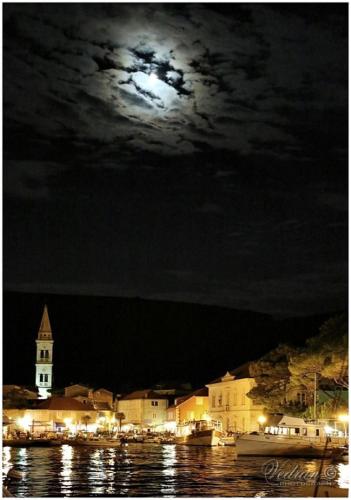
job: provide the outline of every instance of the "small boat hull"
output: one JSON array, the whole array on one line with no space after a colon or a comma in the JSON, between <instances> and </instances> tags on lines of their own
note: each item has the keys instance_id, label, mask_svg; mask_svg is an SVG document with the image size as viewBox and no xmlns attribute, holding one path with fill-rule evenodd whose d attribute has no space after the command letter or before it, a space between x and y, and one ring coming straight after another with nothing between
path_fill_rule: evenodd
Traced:
<instances>
[{"instance_id":1,"label":"small boat hull","mask_svg":"<svg viewBox=\"0 0 351 500\"><path fill-rule=\"evenodd\" d=\"M236 446L236 437L232 436L224 436L226 437L221 437L219 444L222 446Z\"/></svg>"},{"instance_id":2,"label":"small boat hull","mask_svg":"<svg viewBox=\"0 0 351 500\"><path fill-rule=\"evenodd\" d=\"M74 440L70 440L65 443L68 444L72 446L77 446L96 447L117 447L121 446L121 441L119 440L91 440L78 439Z\"/></svg>"},{"instance_id":3,"label":"small boat hull","mask_svg":"<svg viewBox=\"0 0 351 500\"><path fill-rule=\"evenodd\" d=\"M221 433L214 429L209 429L207 430L201 430L185 436L180 436L175 438L175 444L181 444L199 446L218 446L221 437Z\"/></svg>"},{"instance_id":4,"label":"small boat hull","mask_svg":"<svg viewBox=\"0 0 351 500\"><path fill-rule=\"evenodd\" d=\"M46 447L53 446L62 446L62 441L57 441L53 439L3 439L2 444L4 446L11 446L15 448Z\"/></svg>"},{"instance_id":5,"label":"small boat hull","mask_svg":"<svg viewBox=\"0 0 351 500\"><path fill-rule=\"evenodd\" d=\"M7 446L16 447L44 447L61 446L62 442L58 440L42 439L15 439L11 440L5 439L3 441L3 447Z\"/></svg>"},{"instance_id":6,"label":"small boat hull","mask_svg":"<svg viewBox=\"0 0 351 500\"><path fill-rule=\"evenodd\" d=\"M323 457L334 457L342 453L341 448L325 446L325 443L315 443L311 441L306 441L291 439L281 439L277 436L255 435L245 435L238 438L236 442L236 449L238 456L277 456L300 457L320 458Z\"/></svg>"}]
</instances>

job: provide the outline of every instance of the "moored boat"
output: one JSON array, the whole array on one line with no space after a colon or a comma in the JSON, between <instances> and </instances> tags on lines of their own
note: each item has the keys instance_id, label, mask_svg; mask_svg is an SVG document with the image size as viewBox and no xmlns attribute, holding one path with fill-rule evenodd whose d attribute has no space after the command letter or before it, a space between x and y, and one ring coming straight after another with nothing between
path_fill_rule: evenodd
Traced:
<instances>
[{"instance_id":1,"label":"moored boat","mask_svg":"<svg viewBox=\"0 0 351 500\"><path fill-rule=\"evenodd\" d=\"M220 438L219 445L226 446L236 446L236 442L237 436L233 435L224 435Z\"/></svg>"},{"instance_id":2,"label":"moored boat","mask_svg":"<svg viewBox=\"0 0 351 500\"><path fill-rule=\"evenodd\" d=\"M216 421L198 420L200 421L193 421L177 426L175 441L176 444L182 444L198 446L217 446L222 435L220 423Z\"/></svg>"},{"instance_id":3,"label":"moored boat","mask_svg":"<svg viewBox=\"0 0 351 500\"><path fill-rule=\"evenodd\" d=\"M345 449L345 438L342 438L330 435L322 424L310 423L301 418L283 416L276 426L269 426L265 428L264 432L241 435L236 441L236 450L238 455L269 456L309 457L314 458L329 457L334 458L341 457Z\"/></svg>"},{"instance_id":4,"label":"moored boat","mask_svg":"<svg viewBox=\"0 0 351 500\"><path fill-rule=\"evenodd\" d=\"M39 439L3 439L3 447L7 446L14 447L42 447L61 446L62 442L60 440L48 439L43 439L37 438Z\"/></svg>"},{"instance_id":5,"label":"moored boat","mask_svg":"<svg viewBox=\"0 0 351 500\"><path fill-rule=\"evenodd\" d=\"M99 447L118 447L122 444L120 439L82 439L77 438L79 439L74 439L66 441L66 444L68 444L72 446L78 446Z\"/></svg>"}]
</instances>

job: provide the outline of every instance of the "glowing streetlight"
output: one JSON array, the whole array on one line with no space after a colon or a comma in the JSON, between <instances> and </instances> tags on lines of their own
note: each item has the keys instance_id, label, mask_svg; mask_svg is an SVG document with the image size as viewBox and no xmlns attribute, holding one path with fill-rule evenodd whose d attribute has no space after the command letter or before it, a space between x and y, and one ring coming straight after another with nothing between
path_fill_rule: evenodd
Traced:
<instances>
[{"instance_id":1,"label":"glowing streetlight","mask_svg":"<svg viewBox=\"0 0 351 500\"><path fill-rule=\"evenodd\" d=\"M259 424L259 430L262 432L264 428L264 424L265 424L267 420L265 416L264 415L260 415L257 420L257 421Z\"/></svg>"},{"instance_id":2,"label":"glowing streetlight","mask_svg":"<svg viewBox=\"0 0 351 500\"><path fill-rule=\"evenodd\" d=\"M29 415L25 415L24 417L18 419L17 422L18 426L24 429L25 430L29 431L32 421Z\"/></svg>"},{"instance_id":3,"label":"glowing streetlight","mask_svg":"<svg viewBox=\"0 0 351 500\"><path fill-rule=\"evenodd\" d=\"M347 433L347 427L346 429L347 424L349 421L349 415L347 414L341 414L338 416L338 420L342 423L343 423L344 429L344 435L346 439Z\"/></svg>"},{"instance_id":4,"label":"glowing streetlight","mask_svg":"<svg viewBox=\"0 0 351 500\"><path fill-rule=\"evenodd\" d=\"M349 422L349 415L345 414L342 414L338 416L338 420L343 423L345 423Z\"/></svg>"}]
</instances>

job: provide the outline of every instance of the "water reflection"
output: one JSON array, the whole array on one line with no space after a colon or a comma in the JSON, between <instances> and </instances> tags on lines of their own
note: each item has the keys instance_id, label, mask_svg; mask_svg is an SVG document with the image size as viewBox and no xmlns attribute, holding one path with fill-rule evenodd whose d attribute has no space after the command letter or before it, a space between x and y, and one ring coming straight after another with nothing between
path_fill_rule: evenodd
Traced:
<instances>
[{"instance_id":1,"label":"water reflection","mask_svg":"<svg viewBox=\"0 0 351 500\"><path fill-rule=\"evenodd\" d=\"M86 447L73 447L66 445L55 448L32 448L24 449L7 447L3 449L3 473L13 466L25 474L24 479L13 484L13 494L20 497L77 496L81 497L100 496L138 496L167 497L181 496L214 497L278 497L285 496L302 497L306 494L304 488L293 484L268 483L262 470L267 459L263 457L236 457L235 450L229 447L214 448L178 446L172 445L134 444L126 448L93 449ZM291 466L296 466L307 472L315 472L319 470L320 460L310 460L296 459L291 461ZM341 487L348 487L349 472L348 465L340 463L335 465L337 472L336 480Z\"/></svg>"},{"instance_id":2,"label":"water reflection","mask_svg":"<svg viewBox=\"0 0 351 500\"><path fill-rule=\"evenodd\" d=\"M91 493L94 495L103 495L105 490L104 486L106 478L105 467L105 462L103 458L103 449L96 449L90 451L90 466L88 470L88 481L92 488Z\"/></svg>"},{"instance_id":3,"label":"water reflection","mask_svg":"<svg viewBox=\"0 0 351 500\"><path fill-rule=\"evenodd\" d=\"M10 470L13 465L11 461L11 448L6 446L6 447L3 448L3 454L2 467L2 471L3 477L7 475L8 471Z\"/></svg>"},{"instance_id":4,"label":"water reflection","mask_svg":"<svg viewBox=\"0 0 351 500\"><path fill-rule=\"evenodd\" d=\"M116 450L112 448L107 450L106 451L106 460L105 458L106 466L106 480L107 484L106 489L106 494L109 495L113 495L114 493L115 470L114 467L115 467L116 455Z\"/></svg>"},{"instance_id":5,"label":"water reflection","mask_svg":"<svg viewBox=\"0 0 351 500\"><path fill-rule=\"evenodd\" d=\"M350 468L349 464L343 463L341 463L336 465L336 467L338 471L338 480L337 480L339 488L349 488Z\"/></svg>"},{"instance_id":6,"label":"water reflection","mask_svg":"<svg viewBox=\"0 0 351 500\"><path fill-rule=\"evenodd\" d=\"M60 474L61 478L60 485L61 483L61 493L64 495L68 494L72 489L72 469L74 452L74 448L68 445L63 445L61 448L61 463L62 465Z\"/></svg>"},{"instance_id":7,"label":"water reflection","mask_svg":"<svg viewBox=\"0 0 351 500\"><path fill-rule=\"evenodd\" d=\"M161 494L165 496L174 495L176 494L175 485L175 477L176 471L175 467L176 463L176 446L174 445L163 446L163 467L162 472L165 477L165 481L161 481Z\"/></svg>"}]
</instances>

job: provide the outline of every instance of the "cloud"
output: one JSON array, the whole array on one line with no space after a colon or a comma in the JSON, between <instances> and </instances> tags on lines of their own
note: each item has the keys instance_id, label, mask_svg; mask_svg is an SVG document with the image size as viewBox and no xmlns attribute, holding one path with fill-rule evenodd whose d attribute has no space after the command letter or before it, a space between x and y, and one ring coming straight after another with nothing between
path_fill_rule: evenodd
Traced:
<instances>
[{"instance_id":1,"label":"cloud","mask_svg":"<svg viewBox=\"0 0 351 500\"><path fill-rule=\"evenodd\" d=\"M50 185L55 184L56 176L67 168L63 165L55 162L43 162L21 161L13 160L15 161L7 161L3 179L4 187L4 195L11 197L20 198L24 200L30 201L34 199L38 200L50 200Z\"/></svg>"},{"instance_id":2,"label":"cloud","mask_svg":"<svg viewBox=\"0 0 351 500\"><path fill-rule=\"evenodd\" d=\"M62 269L70 278L85 287L72 251L70 263L62 264L62 248L74 248L95 281L102 282L95 262L102 262L106 279L120 284L107 289L122 294L124 290L140 290L140 293L269 310L303 307L303 299L316 309L313 293L322 304L323 286L330 305L345 293L340 271L332 263L342 260L345 273L347 211L347 6L332 3L316 9L306 5L240 4L9 4L4 5L3 53L4 193L16 215L7 214L20 237L8 235L13 274L19 282L31 272L23 256L30 243L44 281L59 282L53 270ZM34 206L32 224L35 229L42 213L37 206L50 210L50 221L68 220L57 232L50 224L52 250L48 258L36 244L32 228L23 223L20 211L24 201ZM286 305L279 289L292 301L294 293L302 297ZM91 242L92 226L99 236Z\"/></svg>"},{"instance_id":3,"label":"cloud","mask_svg":"<svg viewBox=\"0 0 351 500\"><path fill-rule=\"evenodd\" d=\"M210 147L231 149L245 154L265 151L283 157L294 147L296 151L303 149L304 140L296 134L293 126L282 128L287 119L280 109L305 106L308 99L313 110L343 104L347 95L340 82L346 75L342 38L330 27L316 23L312 26L290 12L283 13L268 6L232 6L216 11L205 5L183 4L184 14L173 6L161 5L155 9L153 5L84 6L78 5L55 6L5 6L4 22L5 116L11 106L11 114L24 123L34 123L40 133L64 133L64 125L80 135L110 138L121 135L120 121L116 119L119 114L128 120L123 123L124 136L133 133L136 119L144 128L145 134L138 138L138 145L149 151L148 129L158 130L158 138L153 143L153 151L164 155L176 141L165 142L165 133L190 143L205 141ZM96 99L89 109L85 107L86 99L76 99L84 94ZM53 115L46 112L54 101L60 104L62 111L57 108ZM149 75L152 71L159 76L156 82L150 84ZM93 131L91 121L98 113L99 117ZM324 78L326 67L330 68L327 83ZM32 84L19 87L24 78ZM305 94L307 77L309 93ZM74 104L74 110L69 110L70 103ZM335 26L341 21L336 17Z\"/></svg>"}]
</instances>

